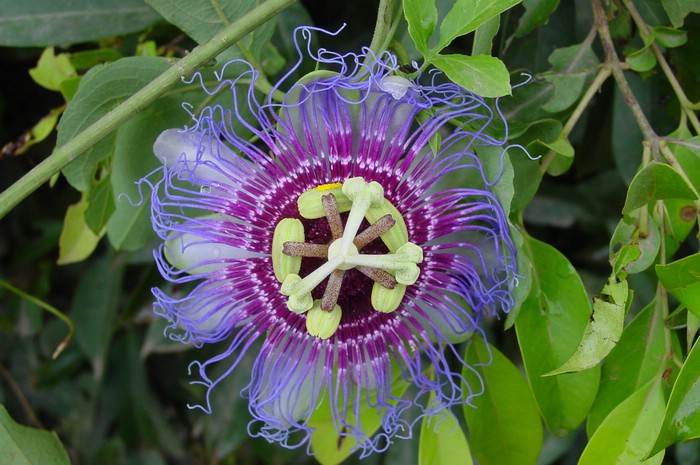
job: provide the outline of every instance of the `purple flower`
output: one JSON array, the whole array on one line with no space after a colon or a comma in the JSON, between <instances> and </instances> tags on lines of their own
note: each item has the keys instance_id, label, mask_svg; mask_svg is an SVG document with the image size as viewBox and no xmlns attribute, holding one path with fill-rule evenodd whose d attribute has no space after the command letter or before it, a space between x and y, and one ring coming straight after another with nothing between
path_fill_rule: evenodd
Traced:
<instances>
[{"instance_id":1,"label":"purple flower","mask_svg":"<svg viewBox=\"0 0 700 465\"><path fill-rule=\"evenodd\" d=\"M395 437L410 437L412 425L402 413L415 406L420 416L435 413L440 407L467 402L484 387L467 385L460 372L467 366L455 345L478 331L483 316L512 306L510 291L515 282L515 251L505 216L474 150L477 145L504 145L484 132L491 121L502 116L477 96L433 73L422 83L399 76L397 62L389 52L376 56L366 49L360 54L342 55L325 50L307 52L323 68L291 86L281 104L272 100L289 78L289 74L262 100L251 84L259 76L250 64L237 60L225 66L246 67L235 80L223 79L223 69L214 88L204 88L213 95L225 89L233 95L229 106L213 105L193 116L194 122L188 129L164 131L153 148L164 165L162 178L153 186L152 225L164 242L155 257L163 277L190 293L171 296L155 288L156 312L169 320L169 336L196 345L221 342L229 345L220 355L195 365L208 394L202 409L209 411L209 397L217 384L235 369L243 356L259 347L249 384L242 394L249 399L250 432L290 448L307 443L313 428L308 421L321 402L328 402L338 434L355 437L365 453L384 448ZM360 409L373 408L381 418L380 430L371 439L359 421ZM400 378L415 386L409 399L402 398L392 387ZM313 28L301 28L307 43Z\"/></svg>"}]
</instances>

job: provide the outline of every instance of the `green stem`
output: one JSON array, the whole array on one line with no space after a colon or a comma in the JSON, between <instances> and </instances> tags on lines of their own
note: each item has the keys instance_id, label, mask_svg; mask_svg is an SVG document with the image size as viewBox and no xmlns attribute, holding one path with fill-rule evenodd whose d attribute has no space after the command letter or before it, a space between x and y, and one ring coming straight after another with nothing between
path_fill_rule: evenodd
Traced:
<instances>
[{"instance_id":1,"label":"green stem","mask_svg":"<svg viewBox=\"0 0 700 465\"><path fill-rule=\"evenodd\" d=\"M500 15L497 15L481 25L475 30L472 48L472 56L481 55L492 55L493 41L499 30L501 19Z\"/></svg>"},{"instance_id":2,"label":"green stem","mask_svg":"<svg viewBox=\"0 0 700 465\"><path fill-rule=\"evenodd\" d=\"M611 74L611 70L609 66L603 65L584 95L562 129L562 135L567 138L573 129L590 102ZM556 156L555 151L550 151L544 157L540 168L542 172L546 172L549 166Z\"/></svg>"},{"instance_id":3,"label":"green stem","mask_svg":"<svg viewBox=\"0 0 700 465\"><path fill-rule=\"evenodd\" d=\"M371 44L369 49L377 55L386 49L396 28L393 18L394 16L394 0L380 0L375 27ZM366 59L365 64L368 64Z\"/></svg>"},{"instance_id":4,"label":"green stem","mask_svg":"<svg viewBox=\"0 0 700 465\"><path fill-rule=\"evenodd\" d=\"M0 218L4 217L14 207L69 163L78 158L81 154L114 131L136 114L158 99L162 94L181 81L181 78L190 75L203 64L208 62L285 8L292 4L297 0L268 0L223 29L209 40L195 48L189 55L178 61L170 68L102 118L87 128L60 148L16 182L0 195Z\"/></svg>"},{"instance_id":5,"label":"green stem","mask_svg":"<svg viewBox=\"0 0 700 465\"><path fill-rule=\"evenodd\" d=\"M688 117L696 132L700 133L700 122L694 110L700 109L700 103L694 104L689 100L675 76L666 59L656 43L652 43L650 46L659 64L681 105ZM647 36L651 34L648 26L639 13L632 1L628 0L624 0L624 4L643 36Z\"/></svg>"},{"instance_id":6,"label":"green stem","mask_svg":"<svg viewBox=\"0 0 700 465\"><path fill-rule=\"evenodd\" d=\"M59 310L47 303L15 287L3 279L0 279L0 285L13 293L47 311L63 321L68 327L68 333L67 335L56 348L52 356L55 359L65 348L74 335L75 330L74 325L71 319Z\"/></svg>"},{"instance_id":7,"label":"green stem","mask_svg":"<svg viewBox=\"0 0 700 465\"><path fill-rule=\"evenodd\" d=\"M611 69L614 78L625 101L632 112L633 116L643 135L644 139L651 144L651 149L654 159L659 159L658 137L651 126L633 92L624 74L621 63L616 52L609 28L605 13L602 5L601 0L592 0L592 5L596 27L606 56L606 63Z\"/></svg>"}]
</instances>

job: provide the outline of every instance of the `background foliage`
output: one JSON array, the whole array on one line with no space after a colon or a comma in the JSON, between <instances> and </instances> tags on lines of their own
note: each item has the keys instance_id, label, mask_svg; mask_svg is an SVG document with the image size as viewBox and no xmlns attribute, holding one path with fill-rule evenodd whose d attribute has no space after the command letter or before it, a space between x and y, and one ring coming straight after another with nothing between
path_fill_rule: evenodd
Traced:
<instances>
[{"instance_id":1,"label":"background foliage","mask_svg":"<svg viewBox=\"0 0 700 465\"><path fill-rule=\"evenodd\" d=\"M422 422L413 441L397 441L386 453L365 459L366 464L638 464L694 464L700 462L700 351L695 343L700 323L700 259L697 227L700 184L700 8L694 0L404 0L403 6L387 1L328 2L308 0L289 7L204 66L205 79L229 58L244 57L265 73L258 86L262 92L297 59L292 37L296 25L316 25L333 31L346 24L340 36L316 36L319 45L338 51L355 51L373 42L376 7L396 29L381 37L402 62L441 68L449 78L484 96L499 97L514 148L508 151L496 193L507 208L519 249L520 281L515 293L519 306L504 318L487 322L488 342L470 341L464 345L465 359L478 367L487 389L472 407ZM198 109L212 100L194 86L174 85L144 107L70 163L48 172L53 177L13 210L17 197L0 196L0 351L0 459L11 457L20 464L226 464L339 463L351 453L351 444L336 449L333 428L320 429L313 441L315 458L247 437L249 413L238 393L247 382L244 365L213 396L212 416L186 407L203 393L187 383L187 365L201 351L165 340L161 321L152 316L150 287L162 284L151 259L154 242L146 203L131 203L142 196L134 182L157 167L150 147L161 130L186 124L183 101ZM57 148L67 147L91 124L98 121L201 44L261 3L256 0L148 0L55 2L11 2L0 11L0 138L5 144L0 159L0 186L4 191ZM501 154L482 151L487 164Z\"/></svg>"}]
</instances>

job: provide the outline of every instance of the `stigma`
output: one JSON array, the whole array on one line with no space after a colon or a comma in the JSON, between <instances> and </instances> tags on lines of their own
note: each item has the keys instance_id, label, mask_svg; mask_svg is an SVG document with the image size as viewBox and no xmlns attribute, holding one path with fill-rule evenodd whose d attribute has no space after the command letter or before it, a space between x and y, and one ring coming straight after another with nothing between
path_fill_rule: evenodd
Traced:
<instances>
[{"instance_id":1,"label":"stigma","mask_svg":"<svg viewBox=\"0 0 700 465\"><path fill-rule=\"evenodd\" d=\"M376 312L391 313L399 307L407 287L414 284L420 275L419 263L423 261L423 251L419 246L408 241L408 233L401 213L384 197L384 188L376 182L367 183L362 177L353 177L342 183L325 184L304 192L297 201L301 218L312 220L326 217L331 235L331 243L323 244L305 242L303 224L299 219L287 218L280 221L274 231L271 256L275 276L281 284L280 292L288 298L287 305L289 310L298 314L305 314L308 334L324 339L331 338L340 324L343 310L338 304L346 271L355 269L374 282L371 295L371 306ZM303 257L321 258L326 261L302 278L299 274ZM363 254L360 250L376 240L381 240L390 252L385 254ZM322 298L314 299L311 293L326 279L327 283ZM371 225L360 231L364 219ZM347 213L344 225L340 213Z\"/></svg>"}]
</instances>

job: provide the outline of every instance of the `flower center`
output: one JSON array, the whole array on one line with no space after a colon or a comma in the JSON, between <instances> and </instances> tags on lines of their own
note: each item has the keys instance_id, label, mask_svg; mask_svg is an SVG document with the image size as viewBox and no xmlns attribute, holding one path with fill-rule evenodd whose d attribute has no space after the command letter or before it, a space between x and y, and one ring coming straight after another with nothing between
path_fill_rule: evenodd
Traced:
<instances>
[{"instance_id":1,"label":"flower center","mask_svg":"<svg viewBox=\"0 0 700 465\"><path fill-rule=\"evenodd\" d=\"M281 293L288 297L287 305L290 310L299 314L308 312L306 322L308 332L323 339L331 337L337 330L343 312L338 302L346 270L355 269L374 281L371 298L372 309L388 314L397 309L405 293L406 287L415 283L420 273L417 264L423 261L422 249L409 241L405 223L400 213L384 196L383 186L376 182L367 183L362 177L349 178L343 183L325 184L305 192L298 199L299 212L303 218L312 219L327 218L332 240L330 244L304 243L304 227L299 219L285 218L279 222L274 231L272 249L272 261L274 273L281 285ZM302 257L322 258L326 261L302 279L299 275ZM389 250L388 254L362 254L361 250L380 237ZM322 298L314 300L311 292L328 278ZM370 226L359 232L363 220L369 221ZM344 226L341 216L345 211L349 213Z\"/></svg>"}]
</instances>

